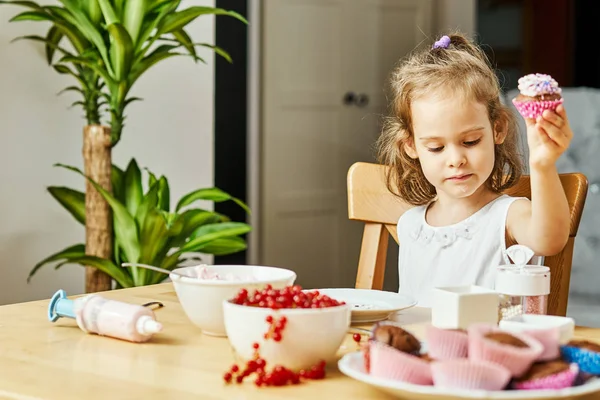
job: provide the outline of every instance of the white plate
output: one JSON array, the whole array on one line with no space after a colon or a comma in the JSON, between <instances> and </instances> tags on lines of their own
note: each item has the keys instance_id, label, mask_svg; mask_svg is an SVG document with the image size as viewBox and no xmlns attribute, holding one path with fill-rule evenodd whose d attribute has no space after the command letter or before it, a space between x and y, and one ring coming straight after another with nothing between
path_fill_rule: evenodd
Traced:
<instances>
[{"instance_id":1,"label":"white plate","mask_svg":"<svg viewBox=\"0 0 600 400\"><path fill-rule=\"evenodd\" d=\"M400 399L421 400L491 399L498 400L534 399L538 400L559 399L573 399L587 394L600 393L600 379L595 378L580 386L556 390L508 390L498 391L443 389L432 386L425 386L374 377L365 372L363 354L359 352L353 352L345 355L339 360L338 365L341 372L350 377L389 393Z\"/></svg>"},{"instance_id":2,"label":"white plate","mask_svg":"<svg viewBox=\"0 0 600 400\"><path fill-rule=\"evenodd\" d=\"M417 303L415 299L409 296L393 292L377 290L360 289L332 288L330 289L318 289L320 293L324 294L339 301L344 301L352 306L352 323L367 323L381 321L386 319L395 312L415 306Z\"/></svg>"}]
</instances>

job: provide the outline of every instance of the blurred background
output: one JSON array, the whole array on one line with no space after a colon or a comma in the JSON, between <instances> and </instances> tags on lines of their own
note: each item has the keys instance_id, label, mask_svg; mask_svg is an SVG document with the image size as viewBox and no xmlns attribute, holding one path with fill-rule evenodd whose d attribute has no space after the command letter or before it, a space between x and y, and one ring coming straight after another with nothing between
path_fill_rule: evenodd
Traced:
<instances>
[{"instance_id":1,"label":"blurred background","mask_svg":"<svg viewBox=\"0 0 600 400\"><path fill-rule=\"evenodd\" d=\"M136 96L149 98L130 107L128 133L114 153L116 163L134 157L141 163L169 176L174 196L179 196L191 188L214 185L247 202L253 211L249 216L232 203L216 203L215 210L252 225L248 250L210 260L216 263L245 263L275 265L297 270L299 283L306 287L353 287L355 279L363 225L347 219L346 173L352 162L375 160L373 144L379 134L381 118L386 112L386 83L392 67L414 48L455 28L480 41L497 68L507 105L514 96L519 76L535 72L551 74L564 89L565 104L575 133L572 147L559 161L560 172L580 171L586 174L591 185L575 247L568 315L575 317L580 325L599 326L600 274L596 261L599 257L600 171L597 153L600 148L600 59L594 26L600 2L588 0L193 0L189 2L234 10L248 18L248 26L227 18L202 18L189 26L196 41L215 43L231 53L232 64L206 51L206 65L175 59L163 63L140 82ZM49 184L84 185L78 177L52 167L53 162L80 164L82 118L78 112L66 110L71 101L55 96L69 78L58 75L43 62L43 48L34 43L9 43L13 37L31 32L32 26L6 23L15 11L0 7L0 120L5 140L0 152L3 190L0 232L0 256L4 291L0 292L0 304L46 298L60 287L71 293L83 292L83 269L78 266L42 270L28 285L25 278L33 265L49 252L80 238L83 232L44 190ZM384 289L397 291L397 249L390 245Z\"/></svg>"}]
</instances>

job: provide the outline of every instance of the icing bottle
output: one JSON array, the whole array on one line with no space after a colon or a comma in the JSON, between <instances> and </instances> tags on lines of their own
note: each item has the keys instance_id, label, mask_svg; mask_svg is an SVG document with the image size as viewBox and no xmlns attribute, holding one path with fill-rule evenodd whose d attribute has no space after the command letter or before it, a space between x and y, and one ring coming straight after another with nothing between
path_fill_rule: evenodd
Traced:
<instances>
[{"instance_id":1,"label":"icing bottle","mask_svg":"<svg viewBox=\"0 0 600 400\"><path fill-rule=\"evenodd\" d=\"M88 295L72 300L68 299L64 290L58 290L51 299L48 308L48 317L51 322L55 322L61 317L74 318L80 329L87 333L93 333L104 336L108 336L132 342L144 342L150 339L152 335L162 330L162 325L156 321L153 311L146 307L108 299L95 294Z\"/></svg>"}]
</instances>

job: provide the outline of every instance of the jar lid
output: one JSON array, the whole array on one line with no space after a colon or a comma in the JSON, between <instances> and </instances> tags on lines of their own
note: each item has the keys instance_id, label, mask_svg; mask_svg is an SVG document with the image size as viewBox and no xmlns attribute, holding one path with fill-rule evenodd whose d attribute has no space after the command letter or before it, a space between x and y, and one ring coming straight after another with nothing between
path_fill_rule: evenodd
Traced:
<instances>
[{"instance_id":1,"label":"jar lid","mask_svg":"<svg viewBox=\"0 0 600 400\"><path fill-rule=\"evenodd\" d=\"M550 269L544 266L530 265L523 266L505 265L498 268L496 277L495 290L503 294L517 296L527 296L546 295L550 293Z\"/></svg>"}]
</instances>

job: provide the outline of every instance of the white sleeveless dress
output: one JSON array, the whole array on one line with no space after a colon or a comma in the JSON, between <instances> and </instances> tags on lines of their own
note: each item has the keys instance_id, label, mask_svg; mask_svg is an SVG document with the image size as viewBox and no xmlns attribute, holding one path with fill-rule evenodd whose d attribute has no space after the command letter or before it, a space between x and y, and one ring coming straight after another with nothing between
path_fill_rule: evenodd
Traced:
<instances>
[{"instance_id":1,"label":"white sleeveless dress","mask_svg":"<svg viewBox=\"0 0 600 400\"><path fill-rule=\"evenodd\" d=\"M496 269L498 265L511 263L505 253L506 248L505 235L507 213L511 203L522 198L501 195L464 220L452 225L441 227L433 227L426 222L425 213L428 205L414 207L403 214L398 221L397 230L399 242L399 293L408 294L417 300L420 307L431 307L433 287L442 286L460 286L473 284L494 289Z\"/></svg>"}]
</instances>

